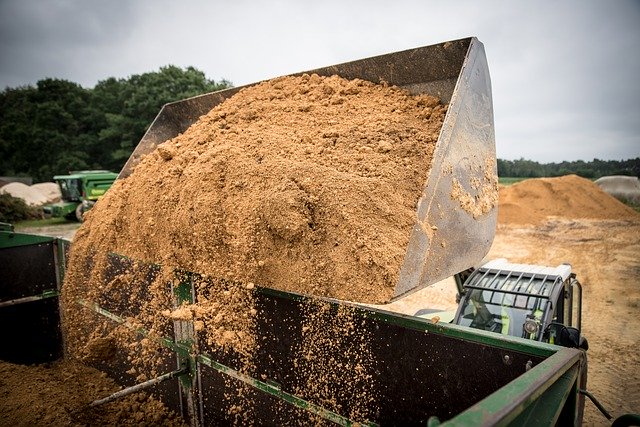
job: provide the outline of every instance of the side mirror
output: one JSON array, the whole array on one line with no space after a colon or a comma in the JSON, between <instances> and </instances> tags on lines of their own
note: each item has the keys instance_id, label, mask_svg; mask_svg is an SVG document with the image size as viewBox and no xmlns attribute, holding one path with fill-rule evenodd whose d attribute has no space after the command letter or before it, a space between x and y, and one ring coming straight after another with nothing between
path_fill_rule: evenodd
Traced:
<instances>
[{"instance_id":1,"label":"side mirror","mask_svg":"<svg viewBox=\"0 0 640 427\"><path fill-rule=\"evenodd\" d=\"M561 328L558 339L558 344L562 346L574 348L580 348L580 332L577 328L565 326L565 327Z\"/></svg>"},{"instance_id":2,"label":"side mirror","mask_svg":"<svg viewBox=\"0 0 640 427\"><path fill-rule=\"evenodd\" d=\"M552 322L547 327L545 330L545 336L548 340L549 337L555 337L555 344L566 347L579 348L586 351L588 348L588 343L586 338L580 334L580 332L577 328L566 326L560 323Z\"/></svg>"},{"instance_id":3,"label":"side mirror","mask_svg":"<svg viewBox=\"0 0 640 427\"><path fill-rule=\"evenodd\" d=\"M582 336L580 336L579 344L579 348L583 350L587 351L589 347L588 341L587 341L586 337Z\"/></svg>"}]
</instances>

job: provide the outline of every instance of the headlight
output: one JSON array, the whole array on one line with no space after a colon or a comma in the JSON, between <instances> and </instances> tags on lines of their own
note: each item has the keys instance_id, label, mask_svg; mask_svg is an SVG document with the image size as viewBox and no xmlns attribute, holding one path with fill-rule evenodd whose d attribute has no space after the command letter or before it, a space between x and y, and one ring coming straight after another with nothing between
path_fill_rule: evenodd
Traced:
<instances>
[{"instance_id":1,"label":"headlight","mask_svg":"<svg viewBox=\"0 0 640 427\"><path fill-rule=\"evenodd\" d=\"M538 324L535 320L531 319L527 319L524 324L524 328L526 332L530 334L534 334L538 329Z\"/></svg>"}]
</instances>

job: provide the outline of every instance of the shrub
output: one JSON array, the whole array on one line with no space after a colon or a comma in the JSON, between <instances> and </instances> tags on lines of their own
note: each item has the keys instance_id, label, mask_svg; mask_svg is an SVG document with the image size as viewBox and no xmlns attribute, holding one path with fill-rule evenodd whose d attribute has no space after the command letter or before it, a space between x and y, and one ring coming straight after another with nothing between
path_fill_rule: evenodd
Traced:
<instances>
[{"instance_id":1,"label":"shrub","mask_svg":"<svg viewBox=\"0 0 640 427\"><path fill-rule=\"evenodd\" d=\"M40 217L38 209L28 206L22 199L16 198L8 194L0 194L0 222L6 222L11 223L23 220L36 218Z\"/></svg>"}]
</instances>

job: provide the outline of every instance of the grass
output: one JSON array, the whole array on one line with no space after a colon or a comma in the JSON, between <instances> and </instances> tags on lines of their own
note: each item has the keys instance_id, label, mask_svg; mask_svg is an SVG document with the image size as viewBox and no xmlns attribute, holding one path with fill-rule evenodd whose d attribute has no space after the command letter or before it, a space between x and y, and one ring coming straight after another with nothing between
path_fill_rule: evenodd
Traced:
<instances>
[{"instance_id":1,"label":"grass","mask_svg":"<svg viewBox=\"0 0 640 427\"><path fill-rule=\"evenodd\" d=\"M507 186L520 182L530 178L522 177L499 177L499 184Z\"/></svg>"},{"instance_id":2,"label":"grass","mask_svg":"<svg viewBox=\"0 0 640 427\"><path fill-rule=\"evenodd\" d=\"M77 221L68 220L63 217L59 218L53 218L43 219L27 220L18 222L14 224L16 230L21 229L33 227L43 227L55 225L59 225L77 223Z\"/></svg>"},{"instance_id":3,"label":"grass","mask_svg":"<svg viewBox=\"0 0 640 427\"><path fill-rule=\"evenodd\" d=\"M640 204L635 203L629 200L623 199L619 199L620 201L624 203L628 206L635 210L636 212L640 213Z\"/></svg>"}]
</instances>

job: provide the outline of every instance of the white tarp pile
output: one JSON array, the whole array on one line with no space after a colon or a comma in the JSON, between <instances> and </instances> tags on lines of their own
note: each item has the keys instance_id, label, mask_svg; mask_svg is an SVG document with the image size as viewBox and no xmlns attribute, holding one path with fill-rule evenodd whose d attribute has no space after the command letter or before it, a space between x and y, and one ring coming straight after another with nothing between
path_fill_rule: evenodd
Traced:
<instances>
[{"instance_id":1,"label":"white tarp pile","mask_svg":"<svg viewBox=\"0 0 640 427\"><path fill-rule=\"evenodd\" d=\"M12 197L23 199L28 206L41 206L45 204L52 203L60 200L61 195L59 187L56 183L41 183L30 186L17 182L12 182L0 188L0 194L9 193Z\"/></svg>"},{"instance_id":2,"label":"white tarp pile","mask_svg":"<svg viewBox=\"0 0 640 427\"><path fill-rule=\"evenodd\" d=\"M605 176L607 177L602 177L595 181L595 182L602 190L616 198L625 200L636 204L640 204L640 181L638 177L630 176Z\"/></svg>"}]
</instances>

